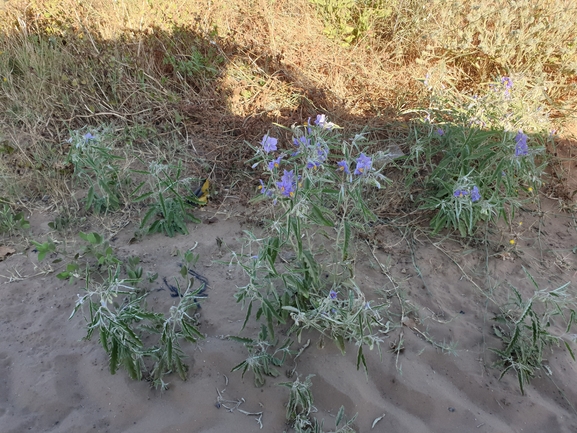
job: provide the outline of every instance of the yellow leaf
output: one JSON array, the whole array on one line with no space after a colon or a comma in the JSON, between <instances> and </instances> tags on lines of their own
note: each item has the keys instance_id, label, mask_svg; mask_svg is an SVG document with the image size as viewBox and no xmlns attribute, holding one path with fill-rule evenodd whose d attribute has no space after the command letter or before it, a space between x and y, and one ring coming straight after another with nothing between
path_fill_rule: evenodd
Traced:
<instances>
[{"instance_id":1,"label":"yellow leaf","mask_svg":"<svg viewBox=\"0 0 577 433\"><path fill-rule=\"evenodd\" d=\"M196 197L196 202L201 202L198 204L202 205L206 205L207 201L208 201L210 184L209 180L208 178L203 180L201 185L195 190L194 194Z\"/></svg>"}]
</instances>

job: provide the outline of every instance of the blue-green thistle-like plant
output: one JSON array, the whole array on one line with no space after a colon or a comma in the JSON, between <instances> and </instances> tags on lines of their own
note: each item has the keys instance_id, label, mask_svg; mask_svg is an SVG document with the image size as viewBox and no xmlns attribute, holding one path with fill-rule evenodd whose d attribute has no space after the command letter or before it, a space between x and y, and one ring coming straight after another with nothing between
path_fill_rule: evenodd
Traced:
<instances>
[{"instance_id":1,"label":"blue-green thistle-like plant","mask_svg":"<svg viewBox=\"0 0 577 433\"><path fill-rule=\"evenodd\" d=\"M68 141L71 145L68 160L74 166L74 176L88 188L85 207L86 209L92 208L96 213L101 213L118 210L124 202L124 188L130 184L130 176L125 176L124 169L120 164L126 158L114 154L112 148L106 145L107 131L103 130L94 134L78 130L72 132Z\"/></svg>"},{"instance_id":2,"label":"blue-green thistle-like plant","mask_svg":"<svg viewBox=\"0 0 577 433\"><path fill-rule=\"evenodd\" d=\"M236 297L237 301L248 305L245 325L256 308L256 319L265 318L270 338L274 339L275 325L293 322L291 330L299 336L304 329L313 328L334 341L344 353L346 341L354 341L358 346L358 365L366 366L362 349L363 345L378 346L385 325L379 311L384 305L372 304L354 282L355 270L354 237L376 218L364 199L370 189L382 187L389 180L381 173L386 155L370 156L365 149L368 145L363 135L357 135L351 140L343 139L336 124L327 121L325 115L319 115L314 123L293 127L290 149L279 151L277 139L266 134L259 147L253 147L256 156L248 163L263 170L257 201L266 200L270 202L271 218L260 235L246 232L249 253L238 260L250 280L247 285L239 288Z\"/></svg>"}]
</instances>

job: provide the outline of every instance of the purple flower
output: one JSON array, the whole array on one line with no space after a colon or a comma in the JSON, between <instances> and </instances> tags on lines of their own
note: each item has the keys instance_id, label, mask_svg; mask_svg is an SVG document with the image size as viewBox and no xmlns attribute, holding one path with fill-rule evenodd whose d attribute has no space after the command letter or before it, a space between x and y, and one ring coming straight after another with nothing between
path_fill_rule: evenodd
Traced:
<instances>
[{"instance_id":1,"label":"purple flower","mask_svg":"<svg viewBox=\"0 0 577 433\"><path fill-rule=\"evenodd\" d=\"M83 136L84 140L88 141L89 140L94 140L97 138L94 136L89 132L84 135Z\"/></svg>"},{"instance_id":2,"label":"purple flower","mask_svg":"<svg viewBox=\"0 0 577 433\"><path fill-rule=\"evenodd\" d=\"M370 170L372 166L372 162L371 158L367 156L363 153L362 152L356 162L356 168L354 172L355 175L360 175L364 174Z\"/></svg>"},{"instance_id":3,"label":"purple flower","mask_svg":"<svg viewBox=\"0 0 577 433\"><path fill-rule=\"evenodd\" d=\"M470 194L469 193L467 190L456 189L458 190L455 190L453 195L458 198L462 198Z\"/></svg>"},{"instance_id":4,"label":"purple flower","mask_svg":"<svg viewBox=\"0 0 577 433\"><path fill-rule=\"evenodd\" d=\"M296 147L300 147L300 145L309 146L310 144L310 139L305 136L300 136L302 137L293 137L293 143Z\"/></svg>"},{"instance_id":5,"label":"purple flower","mask_svg":"<svg viewBox=\"0 0 577 433\"><path fill-rule=\"evenodd\" d=\"M339 168L338 169L346 174L350 174L348 163L344 160L340 161L337 164Z\"/></svg>"},{"instance_id":6,"label":"purple flower","mask_svg":"<svg viewBox=\"0 0 577 433\"><path fill-rule=\"evenodd\" d=\"M331 289L329 293L329 297L332 299L337 299L338 293Z\"/></svg>"},{"instance_id":7,"label":"purple flower","mask_svg":"<svg viewBox=\"0 0 577 433\"><path fill-rule=\"evenodd\" d=\"M507 91L511 89L513 85L513 82L511 78L509 77L502 77L501 79L501 83L504 84Z\"/></svg>"},{"instance_id":8,"label":"purple flower","mask_svg":"<svg viewBox=\"0 0 577 433\"><path fill-rule=\"evenodd\" d=\"M277 182L277 186L279 189L280 193L286 197L293 198L296 185L295 178L294 174L292 170L290 171L284 170L284 173L282 177L280 182Z\"/></svg>"},{"instance_id":9,"label":"purple flower","mask_svg":"<svg viewBox=\"0 0 577 433\"><path fill-rule=\"evenodd\" d=\"M307 165L306 166L307 169L316 169L322 165L320 162L316 161L308 161Z\"/></svg>"},{"instance_id":10,"label":"purple flower","mask_svg":"<svg viewBox=\"0 0 577 433\"><path fill-rule=\"evenodd\" d=\"M260 185L258 188L260 190L261 194L268 196L272 196L272 192L266 188L265 184L264 183L261 179L259 179Z\"/></svg>"},{"instance_id":11,"label":"purple flower","mask_svg":"<svg viewBox=\"0 0 577 433\"><path fill-rule=\"evenodd\" d=\"M479 190L477 186L474 186L471 191L471 200L472 202L476 202L480 200L481 199L481 195Z\"/></svg>"},{"instance_id":12,"label":"purple flower","mask_svg":"<svg viewBox=\"0 0 577 433\"><path fill-rule=\"evenodd\" d=\"M283 157L283 155L280 156L272 161L269 162L268 165L269 170L273 170L276 168L278 168Z\"/></svg>"},{"instance_id":13,"label":"purple flower","mask_svg":"<svg viewBox=\"0 0 577 433\"><path fill-rule=\"evenodd\" d=\"M323 114L318 114L316 118L315 123L316 125L321 127L325 129L330 129L334 128L335 124L331 122L327 122L326 120L326 116Z\"/></svg>"},{"instance_id":14,"label":"purple flower","mask_svg":"<svg viewBox=\"0 0 577 433\"><path fill-rule=\"evenodd\" d=\"M261 143L264 151L267 153L277 150L277 144L278 140L277 139L266 134L263 138Z\"/></svg>"},{"instance_id":15,"label":"purple flower","mask_svg":"<svg viewBox=\"0 0 577 433\"><path fill-rule=\"evenodd\" d=\"M320 146L321 145L317 145L317 153L318 161L323 162L327 159L329 151L325 148Z\"/></svg>"},{"instance_id":16,"label":"purple flower","mask_svg":"<svg viewBox=\"0 0 577 433\"><path fill-rule=\"evenodd\" d=\"M527 135L526 135L521 131L519 131L516 136L515 139L516 143L515 150L515 156L517 157L524 156L528 155L529 147L528 149L527 140Z\"/></svg>"},{"instance_id":17,"label":"purple flower","mask_svg":"<svg viewBox=\"0 0 577 433\"><path fill-rule=\"evenodd\" d=\"M442 128L438 128L436 131L439 136L443 136L445 133L443 129Z\"/></svg>"},{"instance_id":18,"label":"purple flower","mask_svg":"<svg viewBox=\"0 0 577 433\"><path fill-rule=\"evenodd\" d=\"M510 95L511 89L513 85L513 81L508 77L502 77L501 82L505 87L504 95L506 99L510 99Z\"/></svg>"}]
</instances>

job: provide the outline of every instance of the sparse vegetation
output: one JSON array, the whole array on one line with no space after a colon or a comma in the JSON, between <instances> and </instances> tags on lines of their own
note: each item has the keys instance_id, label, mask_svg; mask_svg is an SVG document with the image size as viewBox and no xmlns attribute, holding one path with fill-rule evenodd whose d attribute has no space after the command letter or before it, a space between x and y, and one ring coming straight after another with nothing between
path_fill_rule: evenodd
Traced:
<instances>
[{"instance_id":1,"label":"sparse vegetation","mask_svg":"<svg viewBox=\"0 0 577 433\"><path fill-rule=\"evenodd\" d=\"M521 253L514 236L502 248L488 239L503 223L511 229L518 212L529 211L543 217L539 192L554 187L560 202L573 196L556 173L556 136L575 112L577 60L576 2L569 0L451 2L403 0L320 0L211 2L210 9L197 1L17 1L0 10L0 235L12 238L30 229L25 210L75 208L55 217L48 227L54 231L43 241L31 241L39 260L71 257L55 276L85 285L71 316L84 314L88 340L96 333L108 357L112 375L122 366L133 379L147 378L154 386L166 389L165 376L172 372L187 378L183 342L202 339L197 310L207 284L194 288L193 266L199 258L189 251L183 255L180 276L165 282L179 299L165 313L150 308L147 287L140 258L119 256L105 235L98 234L104 220L121 216L138 221L137 239L141 234L189 235L189 223L201 223L197 210L210 197L217 202L232 192L261 210L262 222L244 232L242 251L233 251L231 264L240 266L249 282L238 285L234 299L247 310L239 334L255 321L262 322L259 335L229 337L245 346L249 356L231 370L253 373L255 385L264 386L266 377L278 379L287 360L301 356L289 347L313 330L321 347L331 339L343 354L354 345L357 366L370 375L364 350L378 349L391 332L402 329L397 343L391 345L397 364L406 344L402 331L406 318L398 284L386 273L393 287L373 294L362 290L355 266L378 226L414 227L430 236L456 237L464 245L483 248L488 262L490 246L504 260ZM521 394L539 369L547 369L545 351L563 343L573 360L574 340L566 335L576 317L575 299L567 284L553 291L541 290L530 275L536 291L528 297L527 288L511 287L513 295L506 303L466 276L500 310L492 330L505 347L491 349L503 376L512 369L517 375ZM286 420L296 432L322 433L323 424L313 419L312 375L282 385L290 389ZM55 238L72 226L84 243L74 254L67 250L68 244ZM337 432L353 432L354 417L346 422L342 406L335 423ZM565 335L552 332L558 318L566 322ZM435 341L424 331L417 331L427 342ZM453 345L432 344L436 347L454 349Z\"/></svg>"}]
</instances>

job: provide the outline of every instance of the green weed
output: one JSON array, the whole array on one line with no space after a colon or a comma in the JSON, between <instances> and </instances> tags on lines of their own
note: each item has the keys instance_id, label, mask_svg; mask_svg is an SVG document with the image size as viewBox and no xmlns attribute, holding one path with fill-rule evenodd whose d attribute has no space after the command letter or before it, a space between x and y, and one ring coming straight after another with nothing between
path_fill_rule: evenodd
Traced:
<instances>
[{"instance_id":1,"label":"green weed","mask_svg":"<svg viewBox=\"0 0 577 433\"><path fill-rule=\"evenodd\" d=\"M524 394L525 387L535 375L537 371L543 368L551 375L546 363L546 353L554 346L564 345L574 361L575 357L569 341L575 342L575 336L569 334L571 328L577 317L577 298L568 291L569 282L554 290L540 289L531 275L525 270L527 276L534 286L536 291L529 299L524 299L521 294L515 287L511 286L512 296L507 303L500 307L501 313L493 319L499 324L493 326L494 334L503 341L504 348L500 349L490 348L499 357L495 365L502 370L500 379L511 369L516 373L521 393Z\"/></svg>"},{"instance_id":2,"label":"green weed","mask_svg":"<svg viewBox=\"0 0 577 433\"><path fill-rule=\"evenodd\" d=\"M322 17L325 24L324 33L328 38L339 40L343 46L348 46L352 44L364 35L370 29L374 22L384 20L391 15L392 10L387 1L379 0L310 0L310 2L316 6L318 11Z\"/></svg>"},{"instance_id":3,"label":"green weed","mask_svg":"<svg viewBox=\"0 0 577 433\"><path fill-rule=\"evenodd\" d=\"M11 236L15 234L20 231L26 230L30 228L30 222L26 218L23 212L19 212L15 213L12 209L10 205L6 204L2 204L0 208L0 234L5 234Z\"/></svg>"},{"instance_id":4,"label":"green weed","mask_svg":"<svg viewBox=\"0 0 577 433\"><path fill-rule=\"evenodd\" d=\"M133 190L132 195L134 202L147 201L148 210L141 222L141 229L148 233L164 233L172 238L176 233L188 234L186 223L191 222L200 223L199 219L192 215L191 210L200 203L195 194L200 180L182 177L183 171L182 164L180 160L176 166L151 163L147 171L139 170L134 172L146 175L148 179L143 181Z\"/></svg>"},{"instance_id":5,"label":"green weed","mask_svg":"<svg viewBox=\"0 0 577 433\"><path fill-rule=\"evenodd\" d=\"M86 210L91 208L97 213L104 213L117 210L125 203L123 187L127 187L130 183L130 178L126 176L120 164L125 158L113 154L111 147L106 145L107 131L95 132L95 136L91 132L73 131L68 141L71 145L68 161L74 166L74 175L88 190L86 200Z\"/></svg>"},{"instance_id":6,"label":"green weed","mask_svg":"<svg viewBox=\"0 0 577 433\"><path fill-rule=\"evenodd\" d=\"M104 350L109 354L109 370L114 375L121 366L126 369L130 377L136 380L146 378L156 387L166 388L165 375L175 371L184 381L187 376L186 356L181 346L183 340L193 343L204 337L198 329L198 321L194 313L199 307L199 299L203 298L206 286L203 282L198 288L193 288L195 279L189 276L189 270L199 258L189 251L182 256L183 262L180 274L182 283L175 277L176 291L179 301L169 308L168 314L152 311L147 304L148 292L138 286L145 280L139 257L130 257L124 262L117 257L108 242L98 233L80 233L80 237L86 242L57 277L70 280L84 280L84 294L79 296L70 318L82 311L86 324L87 333L85 339L90 340L96 331ZM44 243L33 242L39 253L39 260L43 260L48 253L56 252L56 246L52 240ZM158 274L148 274L146 279L149 283L155 280Z\"/></svg>"},{"instance_id":7,"label":"green weed","mask_svg":"<svg viewBox=\"0 0 577 433\"><path fill-rule=\"evenodd\" d=\"M231 371L242 371L242 378L249 369L254 375L254 380L255 386L260 387L265 384L265 376L274 377L278 377L279 371L274 367L281 367L284 363L287 356L291 353L289 349L293 341L287 339L279 348L274 348L275 344L269 343L267 328L263 325L257 340L249 338L235 337L229 337L229 339L242 343L247 348L249 355L246 360L235 366Z\"/></svg>"}]
</instances>

